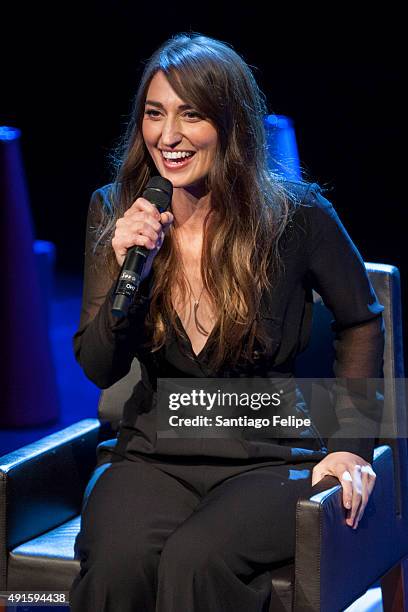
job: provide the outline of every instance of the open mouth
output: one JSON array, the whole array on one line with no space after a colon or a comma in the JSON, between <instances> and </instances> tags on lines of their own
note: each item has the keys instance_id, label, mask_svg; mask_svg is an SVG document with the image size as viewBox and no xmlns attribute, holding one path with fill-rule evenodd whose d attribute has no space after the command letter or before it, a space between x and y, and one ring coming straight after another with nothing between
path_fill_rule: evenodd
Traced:
<instances>
[{"instance_id":1,"label":"open mouth","mask_svg":"<svg viewBox=\"0 0 408 612\"><path fill-rule=\"evenodd\" d=\"M163 154L163 152L161 152L162 159L165 167L173 169L174 168L181 168L187 166L191 161L195 155L195 152L191 152L191 154L187 156L179 157L174 157L166 158Z\"/></svg>"}]
</instances>

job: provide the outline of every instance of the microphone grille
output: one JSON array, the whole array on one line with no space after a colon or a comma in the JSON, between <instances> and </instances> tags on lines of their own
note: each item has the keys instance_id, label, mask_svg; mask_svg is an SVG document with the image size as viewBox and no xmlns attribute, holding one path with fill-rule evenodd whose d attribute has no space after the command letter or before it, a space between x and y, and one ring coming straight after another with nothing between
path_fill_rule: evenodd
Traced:
<instances>
[{"instance_id":1,"label":"microphone grille","mask_svg":"<svg viewBox=\"0 0 408 612\"><path fill-rule=\"evenodd\" d=\"M167 179L161 176L155 176L150 178L146 186L146 189L150 188L155 189L159 189L168 194L172 198L173 190L173 186L171 182Z\"/></svg>"},{"instance_id":2,"label":"microphone grille","mask_svg":"<svg viewBox=\"0 0 408 612\"><path fill-rule=\"evenodd\" d=\"M147 199L163 212L168 208L171 202L173 191L173 186L171 182L163 177L159 176L154 176L149 180L143 193L143 197Z\"/></svg>"}]
</instances>

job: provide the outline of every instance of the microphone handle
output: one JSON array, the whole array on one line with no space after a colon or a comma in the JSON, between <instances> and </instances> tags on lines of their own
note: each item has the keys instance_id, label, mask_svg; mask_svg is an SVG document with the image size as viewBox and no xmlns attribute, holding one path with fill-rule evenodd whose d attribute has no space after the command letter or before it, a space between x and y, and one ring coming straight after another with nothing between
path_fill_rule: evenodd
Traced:
<instances>
[{"instance_id":1,"label":"microphone handle","mask_svg":"<svg viewBox=\"0 0 408 612\"><path fill-rule=\"evenodd\" d=\"M115 317L119 317L126 316L130 305L133 301L134 296L140 285L142 272L149 250L144 247L139 246L135 246L128 249L117 283L113 305L111 311Z\"/></svg>"},{"instance_id":2,"label":"microphone handle","mask_svg":"<svg viewBox=\"0 0 408 612\"><path fill-rule=\"evenodd\" d=\"M127 315L129 307L132 302L140 284L144 266L150 250L142 246L135 246L128 249L120 272L115 291L113 306L111 310L113 316L122 317ZM150 201L156 208L161 213L167 210L170 205L173 192L173 185L169 180L159 176L151 178L148 182L144 191L142 197Z\"/></svg>"}]
</instances>

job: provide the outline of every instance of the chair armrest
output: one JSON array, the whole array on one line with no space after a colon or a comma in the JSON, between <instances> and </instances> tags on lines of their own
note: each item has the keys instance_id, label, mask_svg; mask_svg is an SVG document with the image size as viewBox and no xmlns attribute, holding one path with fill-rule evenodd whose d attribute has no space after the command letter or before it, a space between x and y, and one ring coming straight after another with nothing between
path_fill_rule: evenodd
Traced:
<instances>
[{"instance_id":1,"label":"chair armrest","mask_svg":"<svg viewBox=\"0 0 408 612\"><path fill-rule=\"evenodd\" d=\"M91 418L82 420L62 430L52 434L0 458L0 564L4 552L63 523L80 513L83 493L96 462L96 447L99 440L101 425L100 420Z\"/></svg>"},{"instance_id":2,"label":"chair armrest","mask_svg":"<svg viewBox=\"0 0 408 612\"><path fill-rule=\"evenodd\" d=\"M396 524L397 520L393 460L392 452L389 446L382 446L375 449L373 467L377 475L376 482L362 519L355 531L345 523L346 512L342 500L342 488L336 477L326 476L312 488L313 494L308 498L298 499L296 514L295 591L294 600L294 612L340 611L344 609L360 596L399 559L399 552Z\"/></svg>"}]
</instances>

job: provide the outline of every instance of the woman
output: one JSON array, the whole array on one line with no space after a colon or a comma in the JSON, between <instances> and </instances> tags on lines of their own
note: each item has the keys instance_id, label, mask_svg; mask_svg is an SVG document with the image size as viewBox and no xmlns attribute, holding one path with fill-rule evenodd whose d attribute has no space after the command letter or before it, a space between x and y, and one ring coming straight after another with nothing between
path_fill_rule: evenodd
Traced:
<instances>
[{"instance_id":1,"label":"woman","mask_svg":"<svg viewBox=\"0 0 408 612\"><path fill-rule=\"evenodd\" d=\"M271 588L269 569L294 557L295 501L328 473L340 479L348 527L357 528L376 478L371 466L374 439L331 438L326 449L318 436L313 440L160 438L156 428L157 378L292 377L295 357L306 346L310 329L311 288L317 289L336 318L336 377L379 377L383 346L381 307L368 281L362 261L330 204L315 185L285 183L267 171L263 119L267 109L249 67L227 44L199 35L176 35L153 55L144 70L114 184L95 191L89 208L83 303L80 325L74 339L76 357L90 379L104 389L127 374L134 356L141 362L142 378L125 408L118 438L110 463L100 457L99 476L84 503L76 550L82 566L70 592L72 610L158 611L163 612L213 610L253 612L267 609ZM139 290L127 316L115 320L111 312L117 276L129 247L140 244L150 250ZM158 174L170 180L174 188L170 211L161 214L141 195L150 177Z\"/></svg>"}]
</instances>

